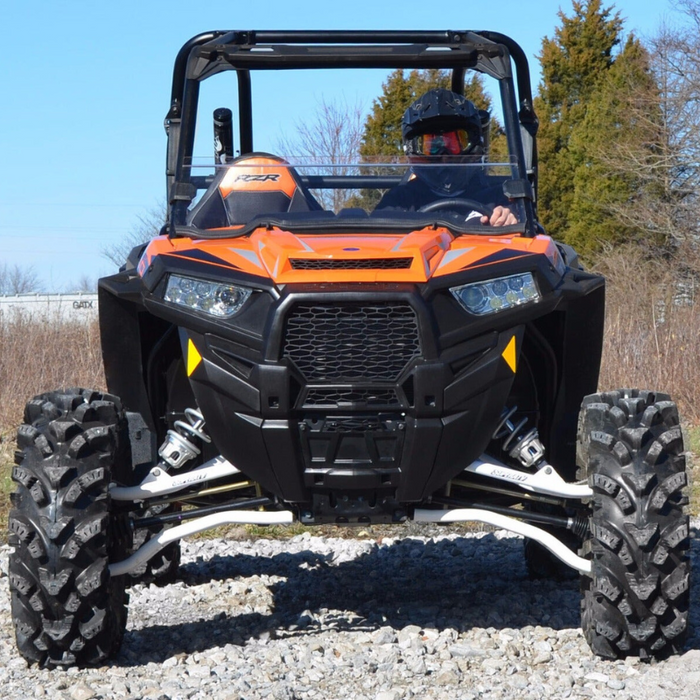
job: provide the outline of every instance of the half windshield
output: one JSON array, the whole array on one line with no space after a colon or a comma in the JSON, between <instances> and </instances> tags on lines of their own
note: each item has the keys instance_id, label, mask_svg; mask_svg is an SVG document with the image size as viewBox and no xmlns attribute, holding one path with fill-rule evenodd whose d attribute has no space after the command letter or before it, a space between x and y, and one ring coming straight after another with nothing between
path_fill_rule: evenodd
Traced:
<instances>
[{"instance_id":1,"label":"half windshield","mask_svg":"<svg viewBox=\"0 0 700 700\"><path fill-rule=\"evenodd\" d=\"M520 203L508 196L513 189L513 167L506 159L501 162L466 161L464 157L446 157L418 159L398 157L354 162L330 162L317 159L286 157L265 153L251 153L223 164L194 164L191 169L191 178L198 189L198 196L189 211L188 225L211 235L224 235L232 229L247 231L262 226L326 231L358 229L383 231L388 227L411 230L437 223L459 231L493 233L494 225L518 226L523 220Z\"/></svg>"}]
</instances>

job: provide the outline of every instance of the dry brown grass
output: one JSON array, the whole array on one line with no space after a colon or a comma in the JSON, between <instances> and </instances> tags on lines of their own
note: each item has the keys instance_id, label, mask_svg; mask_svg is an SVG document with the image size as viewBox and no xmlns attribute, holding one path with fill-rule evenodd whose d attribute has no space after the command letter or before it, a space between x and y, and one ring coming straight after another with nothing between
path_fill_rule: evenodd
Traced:
<instances>
[{"instance_id":1,"label":"dry brown grass","mask_svg":"<svg viewBox=\"0 0 700 700\"><path fill-rule=\"evenodd\" d=\"M103 387L104 379L97 321L85 322L55 322L45 318L33 319L21 314L14 314L10 317L0 317L0 430L3 434L21 421L24 405L27 399L39 393L61 387L78 386L93 388Z\"/></svg>"},{"instance_id":2,"label":"dry brown grass","mask_svg":"<svg viewBox=\"0 0 700 700\"><path fill-rule=\"evenodd\" d=\"M607 277L606 304L606 320L602 366L599 384L601 390L629 387L661 391L669 394L678 403L681 414L689 424L700 425L700 304L678 303L678 281L681 277L681 270L671 262L645 259L639 250L631 247L610 252L596 267ZM685 259L682 273L686 273L692 260Z\"/></svg>"},{"instance_id":3,"label":"dry brown grass","mask_svg":"<svg viewBox=\"0 0 700 700\"><path fill-rule=\"evenodd\" d=\"M700 300L695 298L693 303L678 303L678 283L700 269L700 255L691 249L671 260L650 259L637 248L631 246L607 252L595 267L607 277L605 334L599 388L605 390L627 387L656 390L669 394L678 405L684 430L686 448L689 452L688 467L690 478L690 514L700 514Z\"/></svg>"},{"instance_id":4,"label":"dry brown grass","mask_svg":"<svg viewBox=\"0 0 700 700\"><path fill-rule=\"evenodd\" d=\"M32 320L26 316L14 314L10 318L0 316L0 542L5 542L5 526L12 484L10 476L13 459L16 427L22 422L24 403L34 395L60 387L81 386L100 389L104 384L97 322L52 322L45 318Z\"/></svg>"}]
</instances>

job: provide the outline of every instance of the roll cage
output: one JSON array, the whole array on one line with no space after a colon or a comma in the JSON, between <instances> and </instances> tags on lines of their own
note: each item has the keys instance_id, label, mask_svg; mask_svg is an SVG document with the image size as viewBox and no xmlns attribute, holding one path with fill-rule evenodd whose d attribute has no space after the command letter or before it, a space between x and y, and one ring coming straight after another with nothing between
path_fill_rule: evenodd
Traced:
<instances>
[{"instance_id":1,"label":"roll cage","mask_svg":"<svg viewBox=\"0 0 700 700\"><path fill-rule=\"evenodd\" d=\"M509 37L490 31L212 31L197 35L184 44L177 56L174 68L170 108L164 122L168 140L166 171L169 207L168 226L171 235L177 235L177 229L185 226L187 210L199 191L208 187L211 179L191 174L200 82L222 72L232 70L237 74L239 145L241 156L254 151L251 72L261 70L377 68L382 69L450 69L452 90L462 94L466 70L475 70L498 80L509 153L515 155L514 178L508 184L508 197L524 200L526 217L524 234L533 237L537 232L534 208L537 174L536 134L538 123L534 112L527 59L521 47ZM314 186L347 187L349 177L357 187L386 186L394 183L366 183L361 176L330 177Z\"/></svg>"}]
</instances>

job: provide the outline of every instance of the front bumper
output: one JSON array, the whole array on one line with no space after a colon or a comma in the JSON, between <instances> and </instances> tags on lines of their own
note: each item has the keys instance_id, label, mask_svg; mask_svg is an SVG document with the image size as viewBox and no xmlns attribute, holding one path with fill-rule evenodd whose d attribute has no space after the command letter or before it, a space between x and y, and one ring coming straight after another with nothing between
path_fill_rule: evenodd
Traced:
<instances>
[{"instance_id":1,"label":"front bumper","mask_svg":"<svg viewBox=\"0 0 700 700\"><path fill-rule=\"evenodd\" d=\"M413 286L378 289L376 284L371 291L351 288L333 292L304 288L289 289L270 307L263 345L257 351L217 334L180 330L183 351L200 357L189 378L209 432L222 455L252 479L287 502L308 503L318 494L332 501L339 493L376 501L386 497L401 503L420 501L464 469L484 451L508 395L514 376L516 359L523 333L522 324L500 331L487 331L443 349L439 331L446 323ZM469 319L455 302L451 309L466 326Z\"/></svg>"}]
</instances>

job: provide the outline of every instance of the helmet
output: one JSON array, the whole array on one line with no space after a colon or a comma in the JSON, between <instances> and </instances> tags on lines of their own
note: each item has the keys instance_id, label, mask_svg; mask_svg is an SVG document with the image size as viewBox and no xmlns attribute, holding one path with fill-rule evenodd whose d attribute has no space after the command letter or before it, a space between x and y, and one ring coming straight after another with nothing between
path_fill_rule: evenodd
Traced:
<instances>
[{"instance_id":1,"label":"helmet","mask_svg":"<svg viewBox=\"0 0 700 700\"><path fill-rule=\"evenodd\" d=\"M440 196L457 196L468 188L475 171L469 167L458 168L441 165L446 162L445 156L457 156L456 160L461 162L479 161L487 151L489 115L485 110L478 110L473 103L460 94L440 88L429 91L413 102L403 115L402 132L405 153L411 160L424 164L413 166L412 173L423 181L433 191Z\"/></svg>"},{"instance_id":2,"label":"helmet","mask_svg":"<svg viewBox=\"0 0 700 700\"><path fill-rule=\"evenodd\" d=\"M413 102L403 115L402 132L405 153L409 156L421 157L459 155L482 156L485 152L484 127L488 125L489 116L487 112L477 109L473 103L461 95L443 88L431 89Z\"/></svg>"}]
</instances>

